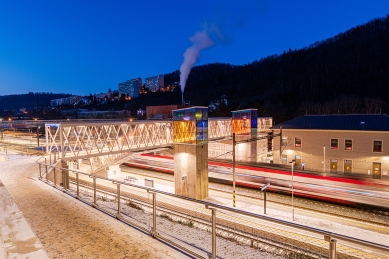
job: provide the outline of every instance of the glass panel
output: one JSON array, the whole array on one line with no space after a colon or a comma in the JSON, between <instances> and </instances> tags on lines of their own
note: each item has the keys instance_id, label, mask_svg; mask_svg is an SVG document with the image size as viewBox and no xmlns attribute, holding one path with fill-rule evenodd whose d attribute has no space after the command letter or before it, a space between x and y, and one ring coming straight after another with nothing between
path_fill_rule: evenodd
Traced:
<instances>
[{"instance_id":1,"label":"glass panel","mask_svg":"<svg viewBox=\"0 0 389 259\"><path fill-rule=\"evenodd\" d=\"M382 141L374 141L373 144L373 152L382 152Z\"/></svg>"},{"instance_id":2,"label":"glass panel","mask_svg":"<svg viewBox=\"0 0 389 259\"><path fill-rule=\"evenodd\" d=\"M295 137L295 147L301 147L301 138L299 137Z\"/></svg>"},{"instance_id":3,"label":"glass panel","mask_svg":"<svg viewBox=\"0 0 389 259\"><path fill-rule=\"evenodd\" d=\"M255 134L256 136L257 131L251 129L256 129L257 127L257 110L253 109L249 109L247 110L233 111L232 114L232 132L237 134L240 135L246 135Z\"/></svg>"},{"instance_id":4,"label":"glass panel","mask_svg":"<svg viewBox=\"0 0 389 259\"><path fill-rule=\"evenodd\" d=\"M352 140L350 140L346 139L345 142L345 150L352 150Z\"/></svg>"},{"instance_id":5,"label":"glass panel","mask_svg":"<svg viewBox=\"0 0 389 259\"><path fill-rule=\"evenodd\" d=\"M338 149L338 139L331 139L331 149Z\"/></svg>"},{"instance_id":6,"label":"glass panel","mask_svg":"<svg viewBox=\"0 0 389 259\"><path fill-rule=\"evenodd\" d=\"M204 107L195 107L191 108L178 110L173 111L173 139L174 143L183 143L202 144L208 142L208 108Z\"/></svg>"}]
</instances>

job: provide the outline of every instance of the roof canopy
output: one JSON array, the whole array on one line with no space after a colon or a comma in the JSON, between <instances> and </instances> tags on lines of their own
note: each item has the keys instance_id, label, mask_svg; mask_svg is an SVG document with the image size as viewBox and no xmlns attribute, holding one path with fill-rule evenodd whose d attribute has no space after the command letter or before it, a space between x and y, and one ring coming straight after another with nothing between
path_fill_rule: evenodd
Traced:
<instances>
[{"instance_id":1,"label":"roof canopy","mask_svg":"<svg viewBox=\"0 0 389 259\"><path fill-rule=\"evenodd\" d=\"M375 131L389 131L389 116L382 114L371 114L361 115L357 114L353 115L341 115L337 114L335 115L307 115L275 125L272 129L279 129L282 125L282 129L301 129L324 130L352 130Z\"/></svg>"}]
</instances>

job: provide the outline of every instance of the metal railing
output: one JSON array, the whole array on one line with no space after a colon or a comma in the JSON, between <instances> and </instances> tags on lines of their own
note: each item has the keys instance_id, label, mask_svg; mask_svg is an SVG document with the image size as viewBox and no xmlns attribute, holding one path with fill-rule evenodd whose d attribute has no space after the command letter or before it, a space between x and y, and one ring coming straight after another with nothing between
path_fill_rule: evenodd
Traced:
<instances>
[{"instance_id":1,"label":"metal railing","mask_svg":"<svg viewBox=\"0 0 389 259\"><path fill-rule=\"evenodd\" d=\"M94 175L71 169L63 168L37 161L40 172L40 179L86 203L148 233L155 238L160 239L197 258L258 258L262 250L287 257L305 255L315 258L351 258L389 258L389 246L374 243L326 231L236 209L217 204L185 197L147 187ZM42 177L46 171L46 178Z\"/></svg>"}]
</instances>

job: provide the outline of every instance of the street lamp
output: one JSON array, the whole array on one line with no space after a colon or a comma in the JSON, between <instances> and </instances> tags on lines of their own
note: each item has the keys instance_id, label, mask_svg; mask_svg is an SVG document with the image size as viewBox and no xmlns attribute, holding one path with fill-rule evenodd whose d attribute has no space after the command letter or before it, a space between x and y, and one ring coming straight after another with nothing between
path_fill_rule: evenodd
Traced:
<instances>
[{"instance_id":1,"label":"street lamp","mask_svg":"<svg viewBox=\"0 0 389 259\"><path fill-rule=\"evenodd\" d=\"M295 160L290 161L292 162L288 162L291 163L292 167L292 218L294 222L294 182L293 178L294 174L293 171L294 173L294 168Z\"/></svg>"},{"instance_id":2,"label":"street lamp","mask_svg":"<svg viewBox=\"0 0 389 259\"><path fill-rule=\"evenodd\" d=\"M232 164L233 182L233 207L236 207L236 188L235 184L236 180L235 163L235 147L236 143L235 138L235 133L233 133L233 140L232 147L233 145L232 155Z\"/></svg>"}]
</instances>

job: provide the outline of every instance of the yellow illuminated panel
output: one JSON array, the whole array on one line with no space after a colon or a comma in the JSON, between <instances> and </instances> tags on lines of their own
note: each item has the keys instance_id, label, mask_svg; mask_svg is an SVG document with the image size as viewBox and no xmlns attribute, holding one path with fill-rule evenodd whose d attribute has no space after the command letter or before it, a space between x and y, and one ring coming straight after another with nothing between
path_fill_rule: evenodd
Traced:
<instances>
[{"instance_id":1,"label":"yellow illuminated panel","mask_svg":"<svg viewBox=\"0 0 389 259\"><path fill-rule=\"evenodd\" d=\"M196 121L173 121L173 142L176 143L191 143L195 144L196 142Z\"/></svg>"}]
</instances>

